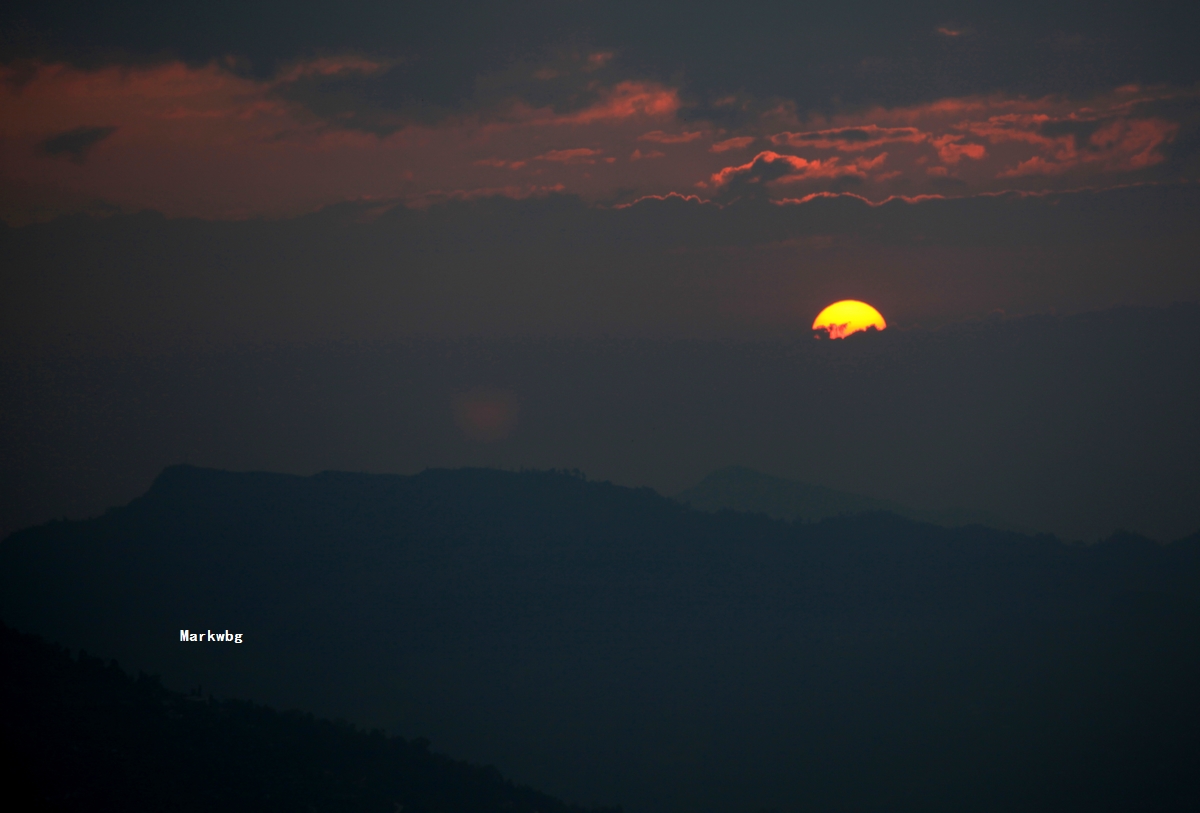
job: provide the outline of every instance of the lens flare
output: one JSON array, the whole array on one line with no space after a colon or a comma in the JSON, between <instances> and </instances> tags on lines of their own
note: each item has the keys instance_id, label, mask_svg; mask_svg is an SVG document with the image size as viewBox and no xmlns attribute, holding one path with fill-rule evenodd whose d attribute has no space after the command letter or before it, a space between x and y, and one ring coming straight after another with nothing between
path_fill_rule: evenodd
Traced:
<instances>
[{"instance_id":1,"label":"lens flare","mask_svg":"<svg viewBox=\"0 0 1200 813\"><path fill-rule=\"evenodd\" d=\"M485 442L494 442L507 438L515 427L519 411L518 400L513 392L506 390L476 390L460 396L453 401L454 420L467 437L473 440Z\"/></svg>"},{"instance_id":2,"label":"lens flare","mask_svg":"<svg viewBox=\"0 0 1200 813\"><path fill-rule=\"evenodd\" d=\"M827 306L817 316L812 327L813 331L826 330L829 338L843 338L852 333L873 328L880 331L886 328L886 323L881 314L872 306L858 300L843 300Z\"/></svg>"}]
</instances>

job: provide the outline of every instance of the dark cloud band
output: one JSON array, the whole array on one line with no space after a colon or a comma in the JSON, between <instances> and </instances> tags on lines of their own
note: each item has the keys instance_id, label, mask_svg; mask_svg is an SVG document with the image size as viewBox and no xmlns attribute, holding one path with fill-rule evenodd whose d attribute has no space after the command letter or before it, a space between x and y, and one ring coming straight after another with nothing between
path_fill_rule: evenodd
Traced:
<instances>
[{"instance_id":1,"label":"dark cloud band","mask_svg":"<svg viewBox=\"0 0 1200 813\"><path fill-rule=\"evenodd\" d=\"M41 142L40 147L46 154L54 156L65 156L77 162L82 163L93 148L113 134L117 128L110 126L82 126L71 129L48 138Z\"/></svg>"}]
</instances>

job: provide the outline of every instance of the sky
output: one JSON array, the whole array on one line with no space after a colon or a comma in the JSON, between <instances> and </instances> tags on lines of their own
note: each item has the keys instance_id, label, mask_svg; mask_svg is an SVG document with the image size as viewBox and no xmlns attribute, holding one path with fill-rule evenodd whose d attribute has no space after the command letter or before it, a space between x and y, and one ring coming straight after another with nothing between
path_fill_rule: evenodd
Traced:
<instances>
[{"instance_id":1,"label":"sky","mask_svg":"<svg viewBox=\"0 0 1200 813\"><path fill-rule=\"evenodd\" d=\"M750 4L737 11L711 4L462 3L216 4L186 13L151 3L15 3L5 11L0 134L6 217L13 224L73 211L158 211L168 216L230 219L289 217L350 200L424 207L448 200L501 196L518 199L558 192L601 206L625 206L672 194L719 204L762 198L786 207L822 195L853 195L870 202L1011 193L1029 194L1194 181L1197 171L1197 61L1190 43L1196 15L1183 3L1159 8L1110 4L1019 5L844 4L835 9L798 3Z\"/></svg>"},{"instance_id":2,"label":"sky","mask_svg":"<svg viewBox=\"0 0 1200 813\"><path fill-rule=\"evenodd\" d=\"M198 250L177 234L181 220L225 255L219 265L251 264L240 279L292 273L285 249L253 256L229 239L274 247L283 232L341 228L323 258L301 257L308 277L334 282L348 272L368 302L393 304L396 319L346 316L345 293L318 292L308 315L267 331L269 338L507 333L773 335L793 330L831 297L874 298L893 325L930 324L992 313L1074 312L1118 305L1194 301L1198 294L1190 222L1200 167L1200 63L1191 44L1197 15L1189 4L924 4L758 5L530 3L514 4L211 4L187 12L147 3L10 3L0 21L0 212L23 259L9 276L10 299L43 285L95 296L45 254L141 228L155 232L153 258L126 245L92 249L126 270L156 262L194 267L165 297L184 310L215 269L188 258ZM111 305L103 313L153 342L167 338L144 325L145 311ZM459 277L407 314L416 276ZM406 228L401 263L361 255ZM11 307L61 339L63 328L40 314L37 295ZM262 338L262 326L201 331L208 340ZM495 287L506 279L495 307L475 308L473 295ZM164 216L153 228L122 219L141 212ZM146 286L132 272L108 275L115 285ZM197 319L238 323L228 307ZM9 328L6 339L46 339ZM59 222L53 234L24 227ZM375 233L351 233L383 217ZM446 260L471 245L478 255Z\"/></svg>"},{"instance_id":3,"label":"sky","mask_svg":"<svg viewBox=\"0 0 1200 813\"><path fill-rule=\"evenodd\" d=\"M849 193L868 201L1008 193L1036 193L1182 180L1198 169L1188 150L1197 89L1138 85L1083 91L1077 98L1031 97L994 90L887 106L864 104L832 111L803 110L791 99L756 99L736 92L710 100L708 111L689 108L683 87L623 70L613 51L581 51L508 69L521 75L478 78L477 91L458 108L427 119L387 97L404 63L347 55L298 60L268 77L240 76L218 60L193 67L181 62L84 70L67 64L34 62L4 70L4 171L15 188L6 204L17 218L40 205L49 213L101 202L128 210L151 208L169 215L220 219L295 215L349 199L415 205L499 195L518 198L561 192L613 207L671 195L723 204L757 197L792 206L822 195Z\"/></svg>"},{"instance_id":4,"label":"sky","mask_svg":"<svg viewBox=\"0 0 1200 813\"><path fill-rule=\"evenodd\" d=\"M238 371L253 347L321 355L323 348L414 342L712 342L683 362L702 370L722 342L811 342L811 319L830 302L853 297L878 307L892 331L924 335L950 327L1135 308L1163 309L1165 323L1194 318L1172 307L1200 302L1200 53L1194 45L1200 14L1192 3L584 3L207 3L184 9L153 2L17 2L0 11L0 345L9 385L45 374L64 357L104 359L51 401L9 393L8 410L43 409L61 417L106 391L111 403L141 402L136 377L95 378L112 361L181 367L163 380L204 380L203 365ZM340 465L392 470L451 461L582 465L565 454L494 454L522 431L464 431L480 452L308 457L196 453L209 463L307 471ZM596 465L619 482L678 490L704 475L701 465L737 463L820 480L822 467L724 447L713 439L731 402L696 403L696 470L660 469L640 458ZM83 443L69 421L9 420L7 447L91 477L99 484L116 476L82 462L80 445L108 449L104 423ZM477 388L513 405L550 386L535 361L437 393L448 426L462 424ZM1193 355L1145 340L1143 317L1127 321L1125 370L1154 369L1188 389L1196 377ZM1081 496L1070 521L1034 510L1023 517L1074 534L1102 533L1119 523L1151 529L1154 500L1089 525ZM939 477L907 495L914 473L897 466L889 476L837 474L837 485L937 504ZM105 501L127 498L190 445L184 420L117 492L96 486ZM1150 445L1177 456L1189 450L1195 423L1176 415ZM84 481L64 476L54 498L35 499L48 515L100 504L70 495ZM1100 371L1121 341L1108 336L1081 365ZM952 364L912 375L952 390ZM943 341L916 337L888 351L911 355ZM217 410L234 415L244 391L230 384ZM609 392L614 404L639 401L628 382ZM1179 533L1194 516L1185 512L1155 533ZM994 477L961 499L986 503ZM816 434L828 430L819 412L806 417ZM28 472L13 464L5 476L19 482ZM769 392L766 379L744 391Z\"/></svg>"}]
</instances>

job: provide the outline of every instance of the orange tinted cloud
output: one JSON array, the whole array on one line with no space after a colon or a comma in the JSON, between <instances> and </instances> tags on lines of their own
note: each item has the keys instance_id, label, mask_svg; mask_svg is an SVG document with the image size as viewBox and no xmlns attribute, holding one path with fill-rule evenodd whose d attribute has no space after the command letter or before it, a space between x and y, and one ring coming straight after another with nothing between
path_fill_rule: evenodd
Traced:
<instances>
[{"instance_id":1,"label":"orange tinted cloud","mask_svg":"<svg viewBox=\"0 0 1200 813\"><path fill-rule=\"evenodd\" d=\"M488 158L478 160L473 163L477 166L484 166L498 168L505 168L514 170L522 168L526 165L527 161L508 161L498 158Z\"/></svg>"},{"instance_id":2,"label":"orange tinted cloud","mask_svg":"<svg viewBox=\"0 0 1200 813\"><path fill-rule=\"evenodd\" d=\"M292 64L266 80L237 75L221 62L198 67L175 63L136 68L85 71L59 64L38 64L19 76L15 68L0 68L0 215L15 223L98 206L217 218L289 215L347 200L427 200L495 194L514 197L558 189L592 201L625 201L709 187L730 198L752 188L774 200L850 189L867 200L1107 186L1154 180L1175 165L1166 161L1182 130L1177 111L1194 105L1200 91L1125 86L1087 100L990 96L953 98L901 108L877 108L805 119L783 104L739 124L740 135L711 143L707 149L650 149L646 146L703 143L714 131L682 116L678 91L666 84L628 79L604 84L588 74L588 104L570 111L531 106L516 95L490 97L492 106L430 122L401 121L396 111L394 126L353 128L354 108L321 117L289 88L317 76L369 82L387 74L393 64L345 55ZM730 159L731 151L751 149L764 138L772 149Z\"/></svg>"},{"instance_id":3,"label":"orange tinted cloud","mask_svg":"<svg viewBox=\"0 0 1200 813\"><path fill-rule=\"evenodd\" d=\"M1110 122L1092 134L1087 143L1089 148L1103 157L1092 159L1104 161L1111 170L1119 171L1140 169L1158 164L1165 159L1160 149L1166 144L1174 140L1180 129L1179 124L1154 118L1140 120L1120 119ZM1087 161L1089 151L1085 149L1084 154Z\"/></svg>"},{"instance_id":4,"label":"orange tinted cloud","mask_svg":"<svg viewBox=\"0 0 1200 813\"><path fill-rule=\"evenodd\" d=\"M552 150L535 157L535 160L547 161L568 164L594 164L598 156L602 155L603 150L587 148L573 148L575 149Z\"/></svg>"},{"instance_id":5,"label":"orange tinted cloud","mask_svg":"<svg viewBox=\"0 0 1200 813\"><path fill-rule=\"evenodd\" d=\"M734 137L715 143L710 146L710 152L719 153L735 149L742 149L754 143L758 139L753 136L743 136L741 137Z\"/></svg>"},{"instance_id":6,"label":"orange tinted cloud","mask_svg":"<svg viewBox=\"0 0 1200 813\"><path fill-rule=\"evenodd\" d=\"M711 175L709 183L718 187L726 185L739 177L755 175L760 177L768 175L772 181L789 173L802 172L810 166L810 162L805 159L794 156L784 155L771 151L764 151L757 154L751 161L741 165L726 167Z\"/></svg>"},{"instance_id":7,"label":"orange tinted cloud","mask_svg":"<svg viewBox=\"0 0 1200 813\"><path fill-rule=\"evenodd\" d=\"M348 56L291 65L267 81L238 76L219 63L196 67L175 63L136 68L83 71L63 65L35 65L29 76L0 67L0 215L14 223L93 206L96 201L132 210L151 208L169 214L225 218L294 214L344 200L397 198L415 200L487 189L511 195L530 189L554 189L569 181L579 194L610 194L608 184L630 181L557 173L575 165L614 166L613 151L629 151L651 123L673 124L679 102L675 90L653 83L628 81L593 88L594 103L568 113L513 104L488 115L450 117L434 124L400 123L390 135L346 128L354 110L323 120L282 90L308 77L373 77L390 67L384 63ZM530 143L561 141L565 133L592 146L542 149L536 162L529 158ZM524 176L517 183L496 187L493 173L501 169ZM695 176L680 171L679 186L690 186Z\"/></svg>"},{"instance_id":8,"label":"orange tinted cloud","mask_svg":"<svg viewBox=\"0 0 1200 813\"><path fill-rule=\"evenodd\" d=\"M577 125L632 118L655 118L673 115L681 107L676 91L651 83L627 81L619 83L610 90L604 92L600 101L584 110L572 114L554 115L538 122L565 125Z\"/></svg>"},{"instance_id":9,"label":"orange tinted cloud","mask_svg":"<svg viewBox=\"0 0 1200 813\"><path fill-rule=\"evenodd\" d=\"M986 149L983 145L975 143L960 143L965 136L952 134L930 139L930 143L935 147L941 160L948 164L956 164L961 158L965 157L977 160L982 159L986 154Z\"/></svg>"},{"instance_id":10,"label":"orange tinted cloud","mask_svg":"<svg viewBox=\"0 0 1200 813\"><path fill-rule=\"evenodd\" d=\"M861 126L806 132L783 132L771 136L772 143L782 146L801 147L810 147L820 149L835 149L843 151L861 151L871 149L892 142L920 142L928 138L927 134L911 127L891 128L879 127L873 123Z\"/></svg>"},{"instance_id":11,"label":"orange tinted cloud","mask_svg":"<svg viewBox=\"0 0 1200 813\"><path fill-rule=\"evenodd\" d=\"M1071 168L1070 164L1048 161L1041 156L1034 156L1021 162L1015 167L1006 170L999 175L1006 178L1033 175L1056 175L1061 174Z\"/></svg>"},{"instance_id":12,"label":"orange tinted cloud","mask_svg":"<svg viewBox=\"0 0 1200 813\"><path fill-rule=\"evenodd\" d=\"M1015 129L1011 121L993 131L991 136L995 141L1012 140L1035 144L1043 148L1040 154L1032 156L1001 172L999 178L1060 175L1092 165L1107 173L1131 172L1155 166L1166 160L1162 148L1176 137L1180 125L1157 118L1114 118L1106 121L1094 121L1090 134L1071 133L1050 137L1041 134L1056 122L1044 120L1025 122L1036 126L1026 130Z\"/></svg>"},{"instance_id":13,"label":"orange tinted cloud","mask_svg":"<svg viewBox=\"0 0 1200 813\"><path fill-rule=\"evenodd\" d=\"M926 180L931 183L954 181L959 194L1013 190L1065 189L1084 184L1094 187L1131 181L1127 176L1165 166L1169 147L1179 135L1181 124L1154 111L1196 104L1197 90L1148 89L1124 85L1108 94L1081 102L1058 97L1035 99L996 96L947 99L906 108L874 109L821 121L823 127L774 133L772 143L792 149L808 160L822 160L829 151L838 154L858 150L868 153L886 144L889 151L888 172L870 174L869 184L886 184L876 191L862 186L864 193L878 200ZM927 186L929 193L941 190Z\"/></svg>"},{"instance_id":14,"label":"orange tinted cloud","mask_svg":"<svg viewBox=\"0 0 1200 813\"><path fill-rule=\"evenodd\" d=\"M687 143L703 137L703 133L699 131L678 133L668 133L661 130L655 130L639 136L638 141L648 141L666 144Z\"/></svg>"},{"instance_id":15,"label":"orange tinted cloud","mask_svg":"<svg viewBox=\"0 0 1200 813\"><path fill-rule=\"evenodd\" d=\"M683 194L671 192L664 195L647 195L639 197L628 203L618 204L613 207L615 209L627 209L644 202L654 201L661 202L667 201L692 203L706 205L714 205L721 209L720 204L714 204L714 202L700 197L693 194Z\"/></svg>"},{"instance_id":16,"label":"orange tinted cloud","mask_svg":"<svg viewBox=\"0 0 1200 813\"><path fill-rule=\"evenodd\" d=\"M723 187L738 182L787 184L816 179L830 179L848 176L862 176L869 170L879 166L887 159L887 153L881 153L873 158L843 164L838 157L821 160L808 160L797 156L785 155L770 151L762 151L746 164L724 168L710 177L709 182L716 187Z\"/></svg>"}]
</instances>

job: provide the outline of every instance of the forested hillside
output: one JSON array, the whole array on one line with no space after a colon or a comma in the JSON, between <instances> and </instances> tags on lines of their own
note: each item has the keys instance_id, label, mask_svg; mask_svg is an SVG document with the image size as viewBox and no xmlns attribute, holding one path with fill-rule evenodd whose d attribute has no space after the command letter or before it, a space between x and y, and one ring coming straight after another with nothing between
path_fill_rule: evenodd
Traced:
<instances>
[{"instance_id":1,"label":"forested hillside","mask_svg":"<svg viewBox=\"0 0 1200 813\"><path fill-rule=\"evenodd\" d=\"M0 716L8 777L4 794L11 803L25 797L26 809L54 811L340 811L358 813L480 813L485 810L518 813L582 813L581 809L503 779L496 769L464 763L430 751L428 740L411 741L294 711L280 712L252 702L205 697L200 687L186 694L166 689L157 678L127 675L116 662L70 651L0 625Z\"/></svg>"},{"instance_id":2,"label":"forested hillside","mask_svg":"<svg viewBox=\"0 0 1200 813\"><path fill-rule=\"evenodd\" d=\"M13 535L0 546L0 615L13 626L162 677L166 685L304 710L417 738L572 803L642 811L865 810L973 811L1126 809L1153 802L1159 810L1197 796L1200 761L1200 536L1165 545L1127 534L1090 546L980 527L945 528L878 512L803 524L728 511L705 515L646 489L627 489L562 472L433 469L412 477L330 473L307 477L177 467L166 470L144 497L90 521L53 523ZM180 641L183 630L241 633L244 643Z\"/></svg>"}]
</instances>

